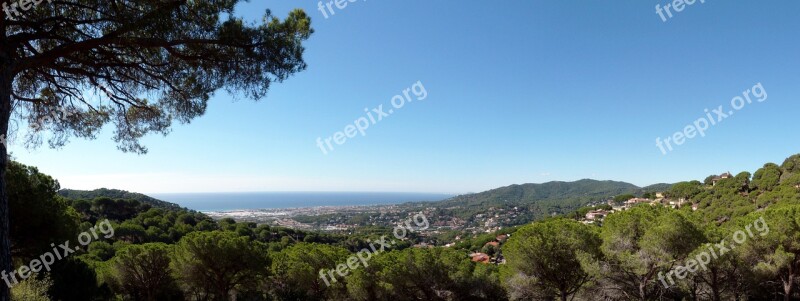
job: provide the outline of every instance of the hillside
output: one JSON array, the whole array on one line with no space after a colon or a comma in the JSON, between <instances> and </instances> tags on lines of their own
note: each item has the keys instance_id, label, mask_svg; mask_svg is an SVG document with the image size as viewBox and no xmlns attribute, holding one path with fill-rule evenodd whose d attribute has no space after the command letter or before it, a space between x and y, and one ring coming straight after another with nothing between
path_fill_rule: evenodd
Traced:
<instances>
[{"instance_id":1,"label":"hillside","mask_svg":"<svg viewBox=\"0 0 800 301\"><path fill-rule=\"evenodd\" d=\"M445 200L432 203L443 208L459 208L461 212L471 213L484 211L491 207L526 207L532 214L534 219L554 213L561 214L572 211L589 203L601 201L618 195L627 194L640 195L647 191L664 191L670 188L672 184L657 184L645 187L639 187L630 183L615 181L601 181L589 179L584 179L579 181L569 182L556 181L539 184L528 184L512 185L472 194L461 195Z\"/></svg>"},{"instance_id":2,"label":"hillside","mask_svg":"<svg viewBox=\"0 0 800 301\"><path fill-rule=\"evenodd\" d=\"M135 200L152 206L157 208L170 209L174 210L177 209L183 209L179 205L172 203L156 199L146 195L139 193L130 192L122 190L102 188L90 191L65 189L58 191L58 194L64 197L72 199L83 199L90 200L101 197L105 197L113 199L126 199Z\"/></svg>"},{"instance_id":3,"label":"hillside","mask_svg":"<svg viewBox=\"0 0 800 301\"><path fill-rule=\"evenodd\" d=\"M421 210L377 213L354 229L338 232L309 232L229 219L216 221L200 213L175 210L148 210L126 201L59 202L54 196L57 185L35 169L15 163L9 173L14 180L8 198L18 217L10 234L18 255L24 262L52 249L50 242L75 237L81 226L95 224L93 229L107 235L77 253L71 263L86 272L78 274L71 269L55 269L51 272L52 284L53 300L121 300L155 285L138 282L139 290L129 291L123 285L136 282L126 271L154 266L148 273L170 281L158 285L177 297L162 296L154 300L191 300L192 291L208 290L208 281L180 271L217 270L220 263L235 268L219 275L226 278L235 273L251 273L258 282L244 289L259 296L275 295L282 299L333 300L338 301L363 299L325 297L331 295L348 297L350 287L367 296L372 288L398 300L414 288L421 297L426 287L442 287L455 297L441 300L557 300L553 298L512 299L507 296L547 286L515 282L502 276L504 268L528 281L535 281L521 269L548 267L540 272L557 277L567 272L582 275L579 281L575 300L628 300L627 296L640 293L646 301L669 295L671 300L689 300L697 287L732 300L745 295L747 300L767 300L763 296L795 296L800 282L781 282L800 275L792 267L800 265L800 251L791 248L800 236L800 153L785 160L781 166L770 162L753 173L743 172L709 183L690 181L641 187L625 182L587 180L513 185L436 202L441 208L432 208L428 202ZM533 214L547 215L582 202L594 202L621 194L633 194L663 190L669 199L684 199L688 201L682 208L643 204L609 214L596 223L582 224L583 215L541 219L532 224ZM370 264L337 279L343 286L328 286L312 280L348 266L342 263L368 251L377 237L397 237L396 229L406 229L408 236L389 242L391 252L368 258ZM716 251L732 254L723 261L714 261L708 254L709 268L686 272L696 277L677 278L675 284L647 278L651 275L668 274L699 262L701 252ZM152 203L154 199L144 195L117 190L102 189L94 191L64 190L60 194L77 198L138 198ZM390 285L421 280L425 283L398 290ZM709 284L703 279L714 276L723 272L719 282ZM240 257L259 260L258 264L241 265ZM453 214L471 213L466 218L453 218ZM48 235L34 240L24 239L42 233ZM431 278L418 276L445 270ZM462 289L482 282L475 290ZM463 275L446 273L453 270L464 271ZM642 234L630 235L632 227ZM43 180L54 185L41 186ZM395 224L404 220L405 228Z\"/></svg>"},{"instance_id":4,"label":"hillside","mask_svg":"<svg viewBox=\"0 0 800 301\"><path fill-rule=\"evenodd\" d=\"M645 192L662 192L670 190L673 185L674 184L660 183L659 184L655 184L644 187L640 189L640 192L644 193Z\"/></svg>"},{"instance_id":5,"label":"hillside","mask_svg":"<svg viewBox=\"0 0 800 301\"><path fill-rule=\"evenodd\" d=\"M498 188L478 193L462 195L438 202L442 205L450 205L467 206L512 203L521 205L546 201L563 201L568 200L589 202L624 194L640 194L646 191L661 191L670 189L671 184L657 184L642 188L630 183L615 181L601 181L589 179L578 180L580 181L568 182L556 181L539 184L517 184Z\"/></svg>"}]
</instances>

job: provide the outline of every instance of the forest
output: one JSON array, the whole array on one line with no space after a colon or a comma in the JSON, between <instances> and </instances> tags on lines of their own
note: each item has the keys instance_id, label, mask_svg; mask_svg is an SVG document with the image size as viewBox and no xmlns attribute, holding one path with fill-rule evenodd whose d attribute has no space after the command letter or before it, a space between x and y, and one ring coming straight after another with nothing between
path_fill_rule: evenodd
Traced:
<instances>
[{"instance_id":1,"label":"forest","mask_svg":"<svg viewBox=\"0 0 800 301\"><path fill-rule=\"evenodd\" d=\"M419 248L422 237L413 234L328 285L319 272L335 268L382 236L391 235L391 229L376 227L352 235L299 231L226 219L215 221L201 213L170 204L146 203L139 200L93 196L93 200L60 196L58 181L32 167L12 161L7 171L11 214L12 251L18 283L4 276L16 300L606 300L798 300L800 276L800 155L794 155L779 165L770 162L752 174L745 171L726 179L680 182L664 193L670 198L687 200L696 206L669 207L645 204L611 214L598 224L583 224L569 215L547 218L502 232L511 236L492 252L502 257L504 262L476 263L468 255L486 245L497 233L463 239L452 247L443 247L444 241ZM71 241L76 250L37 272L33 263L62 241ZM89 243L80 241L80 233L98 229L105 223L113 227L113 236L101 235ZM707 253L722 243L726 247L710 257Z\"/></svg>"}]
</instances>

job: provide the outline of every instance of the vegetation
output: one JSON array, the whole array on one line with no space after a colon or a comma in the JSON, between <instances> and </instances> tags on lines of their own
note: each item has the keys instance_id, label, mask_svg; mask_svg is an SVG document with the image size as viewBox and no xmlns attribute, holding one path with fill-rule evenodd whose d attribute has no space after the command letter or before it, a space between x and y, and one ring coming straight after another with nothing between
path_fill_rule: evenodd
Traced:
<instances>
[{"instance_id":1,"label":"vegetation","mask_svg":"<svg viewBox=\"0 0 800 301\"><path fill-rule=\"evenodd\" d=\"M383 252L372 253L363 263L352 261L357 251L368 247L382 235L391 235L390 228L366 227L348 235L300 231L226 219L215 221L202 214L173 206L158 206L137 200L111 198L108 194L89 195L94 199L67 199L58 194L59 182L33 168L12 161L7 170L12 216L19 219L12 237L17 268L51 249L49 244L71 239L107 218L116 230L113 237L98 240L13 287L12 294L22 300L541 300L798 300L800 291L800 155L794 155L781 164L767 164L752 174L745 172L707 184L696 181L679 182L664 193L673 200L684 199L687 205L677 209L660 205L640 204L630 209L608 215L602 223L586 224L574 220L572 214L542 219L534 223L477 236L458 239L464 233L453 231L425 237L412 235ZM698 260L713 246L721 243L730 249L697 267ZM472 262L470 253L485 252L495 258L488 263ZM612 209L606 204L576 209L578 216L592 209ZM343 264L353 267L339 275L335 269ZM321 270L336 273L334 277L320 277ZM411 246L426 240L438 246ZM681 269L692 265L696 268L691 273ZM744 241L739 233L751 232ZM451 247L440 246L455 241Z\"/></svg>"},{"instance_id":2,"label":"vegetation","mask_svg":"<svg viewBox=\"0 0 800 301\"><path fill-rule=\"evenodd\" d=\"M529 285L522 289L531 293L524 293L514 292L515 296L529 294L531 298L557 295L561 301L567 300L589 282L591 278L584 265L600 259L600 247L601 241L597 229L569 219L554 219L523 227L517 231L505 246L505 254L514 277L524 279ZM519 287L512 287L513 290L519 290Z\"/></svg>"},{"instance_id":3,"label":"vegetation","mask_svg":"<svg viewBox=\"0 0 800 301\"><path fill-rule=\"evenodd\" d=\"M463 195L439 202L434 203L437 207L446 208L457 208L457 216L465 218L484 212L486 208L493 207L503 208L520 207L525 208L525 218L522 224L549 216L553 213L561 214L573 211L592 201L600 201L610 196L625 194L632 194L641 189L634 185L622 182L590 180L586 179L570 183L564 182L550 182L542 184L534 184L512 185L475 194Z\"/></svg>"},{"instance_id":4,"label":"vegetation","mask_svg":"<svg viewBox=\"0 0 800 301\"><path fill-rule=\"evenodd\" d=\"M6 172L7 185L13 188L8 191L9 206L13 214L11 218L11 239L15 242L10 250L16 258L29 260L52 248L49 244L57 241L62 242L74 238L79 226L79 213L69 206L69 202L57 196L57 192L60 187L57 181L49 176L39 173L36 168L23 165L16 162L11 162Z\"/></svg>"},{"instance_id":5,"label":"vegetation","mask_svg":"<svg viewBox=\"0 0 800 301\"><path fill-rule=\"evenodd\" d=\"M640 205L630 210L609 216L606 220L601 231L603 259L598 264L597 275L599 288L602 288L602 293L610 298L617 299L629 296L639 300L651 300L659 298L664 295L663 288L656 278L660 272L666 273L677 263L685 259L703 241L702 234L690 220L681 212L658 206Z\"/></svg>"},{"instance_id":6,"label":"vegetation","mask_svg":"<svg viewBox=\"0 0 800 301\"><path fill-rule=\"evenodd\" d=\"M66 198L80 200L80 199L89 200L100 198L128 200L133 200L156 208L169 209L181 209L181 207L175 204L159 200L143 194L130 192L121 190L101 188L96 190L88 191L65 189L59 190L58 194Z\"/></svg>"},{"instance_id":7,"label":"vegetation","mask_svg":"<svg viewBox=\"0 0 800 301\"><path fill-rule=\"evenodd\" d=\"M371 260L368 267L357 270L346 278L348 292L353 300L495 300L504 298L503 290L499 285L496 267L480 265L470 262L462 252L444 248L413 248L401 251L392 251L378 256Z\"/></svg>"},{"instance_id":8,"label":"vegetation","mask_svg":"<svg viewBox=\"0 0 800 301\"><path fill-rule=\"evenodd\" d=\"M105 280L115 291L119 291L123 295L130 296L134 299L151 301L158 300L182 300L183 296L177 285L174 271L170 266L172 250L171 246L161 243L146 243L148 244L126 246L117 253L113 261L109 261L111 277Z\"/></svg>"},{"instance_id":9,"label":"vegetation","mask_svg":"<svg viewBox=\"0 0 800 301\"><path fill-rule=\"evenodd\" d=\"M50 300L47 293L49 289L52 284L50 280L46 278L40 280L38 279L31 279L23 281L18 285L14 287L11 291L11 296L14 300L37 301L48 301Z\"/></svg>"}]
</instances>

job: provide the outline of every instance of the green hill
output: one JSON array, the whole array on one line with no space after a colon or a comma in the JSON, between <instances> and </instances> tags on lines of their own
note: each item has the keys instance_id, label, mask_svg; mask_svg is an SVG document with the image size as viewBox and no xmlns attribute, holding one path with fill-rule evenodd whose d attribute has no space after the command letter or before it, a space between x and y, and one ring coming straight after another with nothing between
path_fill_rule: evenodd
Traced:
<instances>
[{"instance_id":1,"label":"green hill","mask_svg":"<svg viewBox=\"0 0 800 301\"><path fill-rule=\"evenodd\" d=\"M130 192L122 190L102 188L90 191L65 189L60 190L58 194L66 198L73 199L83 199L90 200L101 197L105 197L113 199L124 199L135 200L152 206L156 208L170 209L171 210L183 209L182 207L176 204L159 200L143 194Z\"/></svg>"},{"instance_id":2,"label":"green hill","mask_svg":"<svg viewBox=\"0 0 800 301\"><path fill-rule=\"evenodd\" d=\"M661 183L657 184L655 184L644 187L640 190L643 192L663 192L668 191L672 188L673 184Z\"/></svg>"},{"instance_id":3,"label":"green hill","mask_svg":"<svg viewBox=\"0 0 800 301\"><path fill-rule=\"evenodd\" d=\"M549 201L581 200L585 202L596 201L622 194L634 194L644 189L630 183L614 181L600 181L587 179L571 182L556 181L539 184L531 184L511 185L473 194L460 195L440 202L442 205L461 206L487 205L511 203L518 204L525 204Z\"/></svg>"},{"instance_id":4,"label":"green hill","mask_svg":"<svg viewBox=\"0 0 800 301\"><path fill-rule=\"evenodd\" d=\"M553 214L561 214L573 211L589 203L602 201L618 195L627 194L640 195L647 191L667 191L672 184L657 184L642 188L630 183L615 181L601 181L589 179L584 179L579 181L569 182L556 181L539 184L528 184L512 185L472 194L461 195L445 200L433 203L433 204L442 208L450 208L459 211L464 216L485 211L491 207L505 208L514 207L525 207L533 219Z\"/></svg>"}]
</instances>

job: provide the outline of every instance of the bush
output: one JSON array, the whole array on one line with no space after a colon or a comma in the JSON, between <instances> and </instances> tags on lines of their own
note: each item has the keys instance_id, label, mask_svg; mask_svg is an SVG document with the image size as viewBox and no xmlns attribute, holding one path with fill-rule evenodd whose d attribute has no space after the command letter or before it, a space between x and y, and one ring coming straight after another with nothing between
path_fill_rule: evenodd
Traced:
<instances>
[{"instance_id":1,"label":"bush","mask_svg":"<svg viewBox=\"0 0 800 301\"><path fill-rule=\"evenodd\" d=\"M19 283L19 284L12 287L11 292L12 300L35 301L48 301L50 300L47 293L52 285L52 281L47 277L40 279L30 278Z\"/></svg>"}]
</instances>

